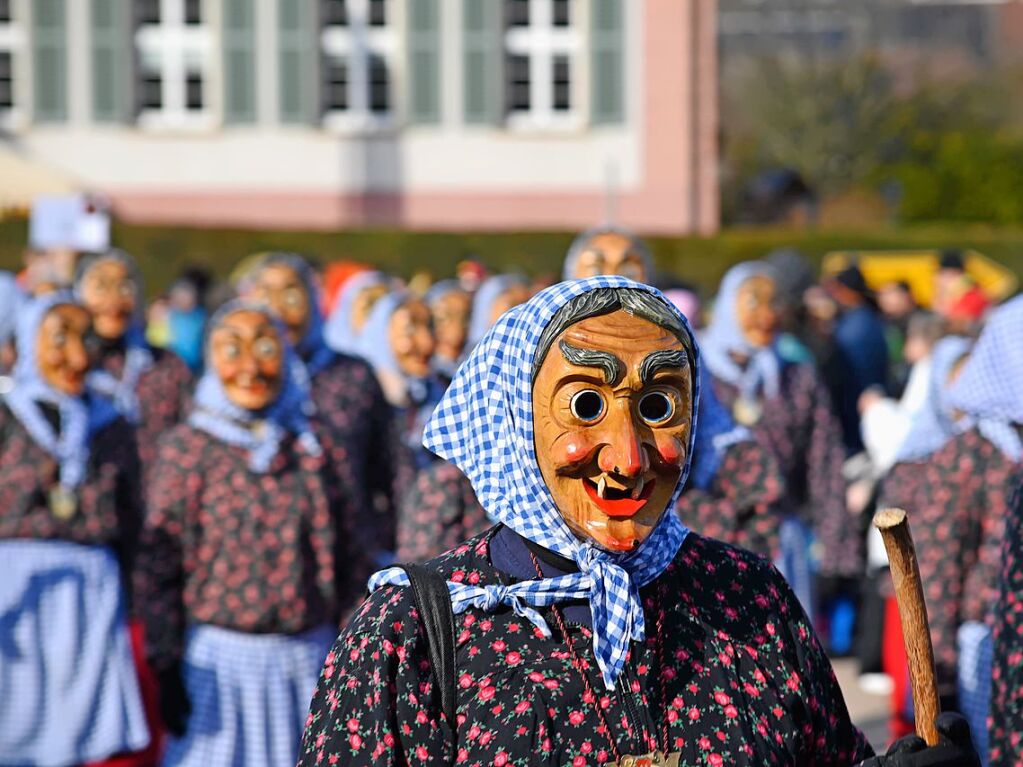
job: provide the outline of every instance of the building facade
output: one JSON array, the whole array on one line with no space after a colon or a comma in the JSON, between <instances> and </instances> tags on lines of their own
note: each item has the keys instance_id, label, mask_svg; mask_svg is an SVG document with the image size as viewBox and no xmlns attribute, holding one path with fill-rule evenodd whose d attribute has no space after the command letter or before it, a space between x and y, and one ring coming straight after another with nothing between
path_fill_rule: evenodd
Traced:
<instances>
[{"instance_id":1,"label":"building facade","mask_svg":"<svg viewBox=\"0 0 1023 767\"><path fill-rule=\"evenodd\" d=\"M576 229L609 219L650 233L712 233L718 225L717 150L716 0L0 0L0 130L14 148L61 170L110 199L117 215L128 220L179 224L304 228L393 227L454 230Z\"/></svg>"}]
</instances>

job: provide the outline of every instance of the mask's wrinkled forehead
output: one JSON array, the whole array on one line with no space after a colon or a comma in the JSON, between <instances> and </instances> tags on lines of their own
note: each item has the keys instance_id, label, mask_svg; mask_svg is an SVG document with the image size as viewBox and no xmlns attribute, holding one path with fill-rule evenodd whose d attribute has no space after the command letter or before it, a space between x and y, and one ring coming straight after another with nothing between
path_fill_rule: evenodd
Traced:
<instances>
[{"instance_id":1,"label":"mask's wrinkled forehead","mask_svg":"<svg viewBox=\"0 0 1023 767\"><path fill-rule=\"evenodd\" d=\"M532 388L534 372L560 332L557 328L572 318L564 314L556 320L562 309L579 297L609 288L617 298L582 299L579 304L594 317L625 305L629 311L642 304L646 313L658 316L661 311L667 324L650 320L680 333L687 350L693 378L693 427L690 431L689 456L692 452L699 390L699 353L687 320L654 289L614 275L560 283L544 290L502 317L467 358L433 415L424 435L425 447L456 465L469 478L483 507L493 519L501 521L528 538L571 557L579 544L562 520L537 465L534 443ZM677 498L689 469L687 465L675 494ZM646 294L637 300L634 293Z\"/></svg>"}]
</instances>

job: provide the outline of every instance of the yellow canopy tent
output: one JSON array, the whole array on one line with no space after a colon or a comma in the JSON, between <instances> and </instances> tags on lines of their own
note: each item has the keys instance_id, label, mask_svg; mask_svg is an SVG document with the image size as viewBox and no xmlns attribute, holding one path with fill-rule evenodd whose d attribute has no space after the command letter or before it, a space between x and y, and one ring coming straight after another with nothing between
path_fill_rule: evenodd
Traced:
<instances>
[{"instance_id":1,"label":"yellow canopy tent","mask_svg":"<svg viewBox=\"0 0 1023 767\"><path fill-rule=\"evenodd\" d=\"M23 216L30 210L34 199L40 196L65 194L83 190L83 186L68 175L56 169L46 165L20 151L7 142L0 141L0 218L11 214Z\"/></svg>"},{"instance_id":2,"label":"yellow canopy tent","mask_svg":"<svg viewBox=\"0 0 1023 767\"><path fill-rule=\"evenodd\" d=\"M857 263L868 285L875 290L888 283L902 281L908 283L917 302L922 306L930 306L933 299L935 275L939 268L941 250L914 250L910 251L839 251L828 253L823 259L822 270L823 276L834 276L852 263ZM1019 283L1015 274L1006 267L974 250L966 250L962 252L967 273L993 301L999 302L1013 295Z\"/></svg>"}]
</instances>

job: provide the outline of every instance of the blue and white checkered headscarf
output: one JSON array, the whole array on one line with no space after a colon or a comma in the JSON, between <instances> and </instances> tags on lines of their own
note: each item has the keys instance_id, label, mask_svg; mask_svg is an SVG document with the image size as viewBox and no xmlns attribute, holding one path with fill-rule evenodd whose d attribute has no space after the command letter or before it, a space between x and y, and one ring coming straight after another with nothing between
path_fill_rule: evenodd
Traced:
<instances>
[{"instance_id":1,"label":"blue and white checkered headscarf","mask_svg":"<svg viewBox=\"0 0 1023 767\"><path fill-rule=\"evenodd\" d=\"M739 289L750 279L759 276L775 277L774 268L765 262L750 261L733 266L723 278L715 302L711 323L700 336L701 350L705 364L713 376L737 387L744 398L757 399L760 394L769 399L778 396L780 389L780 364L774 348L755 348L747 341L738 323L736 302ZM750 358L745 367L739 366L732 357L732 352Z\"/></svg>"},{"instance_id":2,"label":"blue and white checkered headscarf","mask_svg":"<svg viewBox=\"0 0 1023 767\"><path fill-rule=\"evenodd\" d=\"M309 313L308 325L302 338L294 350L304 366L309 379L315 378L318 374L333 362L337 355L327 344L325 338L325 323L320 304L320 293L314 270L311 264L300 255L288 252L271 252L264 255L245 277L239 287L241 295L245 296L249 294L261 271L272 266L284 266L292 270L300 279L305 289Z\"/></svg>"},{"instance_id":3,"label":"blue and white checkered headscarf","mask_svg":"<svg viewBox=\"0 0 1023 767\"><path fill-rule=\"evenodd\" d=\"M948 378L957 361L970 351L971 340L958 336L949 336L938 341L932 349L926 401L914 417L908 433L896 452L896 462L919 462L940 449L958 431L949 397L950 388Z\"/></svg>"},{"instance_id":4,"label":"blue and white checkered headscarf","mask_svg":"<svg viewBox=\"0 0 1023 767\"><path fill-rule=\"evenodd\" d=\"M100 255L83 258L78 264L74 284L75 297L82 302L82 287L84 279L93 268L105 261L112 260L123 264L127 269L129 277L135 288L135 307L133 315L124 337L125 349L125 359L121 377L117 378L107 370L98 368L90 372L88 382L91 388L110 400L119 413L132 424L138 424L141 419L141 410L137 390L140 377L154 365L154 357L145 338L145 324L143 308L143 289L141 277L136 261L126 252L118 249L112 249Z\"/></svg>"},{"instance_id":5,"label":"blue and white checkered headscarf","mask_svg":"<svg viewBox=\"0 0 1023 767\"><path fill-rule=\"evenodd\" d=\"M1023 424L1023 308L1023 296L1018 296L993 312L962 371L949 394L949 404L973 418L980 433L997 447L1007 457L1016 462L1023 460L1023 444L1016 426Z\"/></svg>"},{"instance_id":6,"label":"blue and white checkered headscarf","mask_svg":"<svg viewBox=\"0 0 1023 767\"><path fill-rule=\"evenodd\" d=\"M463 364L427 426L424 445L456 466L468 477L488 517L501 522L533 542L575 562L580 571L552 578L481 587L448 582L454 609L457 614L472 606L489 611L506 604L550 637L550 629L536 608L577 599L587 599L592 613L594 650L605 684L611 689L621 673L630 642L645 639L645 623L638 589L656 579L673 560L688 531L671 511L684 485L695 438L695 423L691 430L686 465L664 516L640 548L627 554L611 554L575 537L564 521L538 467L534 442L532 368L541 334L559 309L576 297L602 287L645 291L664 300L656 289L613 275L556 284L503 315ZM371 591L386 584L408 584L404 571L394 568L376 573L369 582ZM700 385L698 350L693 340L693 418L695 422ZM665 301L691 337L688 323L669 302Z\"/></svg>"},{"instance_id":7,"label":"blue and white checkered headscarf","mask_svg":"<svg viewBox=\"0 0 1023 767\"><path fill-rule=\"evenodd\" d=\"M475 294L473 300L465 349L467 353L475 347L483 338L490 326L493 305L498 298L512 287L529 285L528 279L524 275L518 274L500 274L488 278L483 282Z\"/></svg>"},{"instance_id":8,"label":"blue and white checkered headscarf","mask_svg":"<svg viewBox=\"0 0 1023 767\"><path fill-rule=\"evenodd\" d=\"M355 355L360 333L354 328L352 315L356 300L363 290L380 285L392 288L395 280L380 271L363 271L352 276L344 283L333 309L324 326L324 337L328 346L337 352Z\"/></svg>"},{"instance_id":9,"label":"blue and white checkered headscarf","mask_svg":"<svg viewBox=\"0 0 1023 767\"><path fill-rule=\"evenodd\" d=\"M39 447L59 462L59 485L70 492L78 487L86 477L92 436L118 417L118 413L107 400L87 390L83 397L73 397L57 390L43 379L37 363L37 341L40 325L51 310L61 305L79 305L69 292L55 292L23 303L17 325L16 340L18 357L14 370L14 389L3 396L6 404ZM43 404L55 405L59 414L59 434L41 410Z\"/></svg>"},{"instance_id":10,"label":"blue and white checkered headscarf","mask_svg":"<svg viewBox=\"0 0 1023 767\"><path fill-rule=\"evenodd\" d=\"M261 304L233 299L216 312L208 324L206 343L206 369L197 386L188 423L228 444L248 450L250 470L257 473L267 472L279 451L281 442L288 433L296 435L300 446L309 455L319 456L323 452L308 420L309 394L304 385L304 369L289 345L284 327L270 310ZM210 359L210 336L226 316L241 311L253 311L264 315L275 326L285 351L281 387L274 401L264 411L251 411L234 404L228 397Z\"/></svg>"}]
</instances>

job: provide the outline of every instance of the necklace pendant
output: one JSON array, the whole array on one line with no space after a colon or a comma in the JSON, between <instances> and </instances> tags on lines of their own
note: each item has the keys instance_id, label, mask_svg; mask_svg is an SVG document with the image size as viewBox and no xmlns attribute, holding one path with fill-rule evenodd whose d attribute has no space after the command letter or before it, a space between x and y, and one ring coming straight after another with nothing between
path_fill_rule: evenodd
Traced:
<instances>
[{"instance_id":1,"label":"necklace pendant","mask_svg":"<svg viewBox=\"0 0 1023 767\"><path fill-rule=\"evenodd\" d=\"M73 517L77 511L78 505L77 497L75 493L60 486L51 489L48 496L49 506L52 514L58 519L66 521Z\"/></svg>"},{"instance_id":2,"label":"necklace pendant","mask_svg":"<svg viewBox=\"0 0 1023 767\"><path fill-rule=\"evenodd\" d=\"M655 751L642 755L624 755L619 762L611 763L611 767L680 767L681 752L675 752L666 754L660 751Z\"/></svg>"},{"instance_id":3,"label":"necklace pendant","mask_svg":"<svg viewBox=\"0 0 1023 767\"><path fill-rule=\"evenodd\" d=\"M749 427L757 424L762 417L763 413L762 405L758 401L741 396L735 402L733 408L733 416L738 424Z\"/></svg>"}]
</instances>

